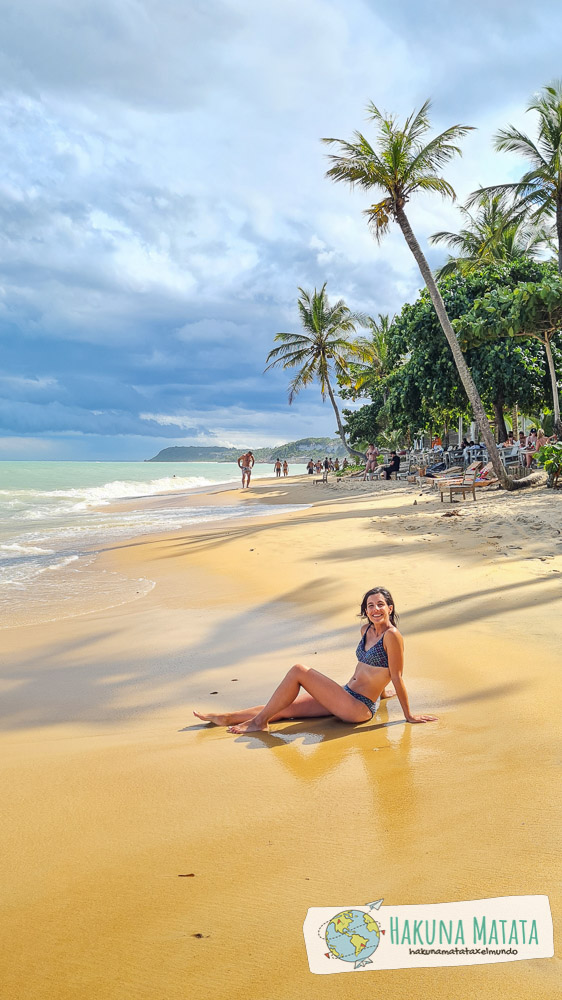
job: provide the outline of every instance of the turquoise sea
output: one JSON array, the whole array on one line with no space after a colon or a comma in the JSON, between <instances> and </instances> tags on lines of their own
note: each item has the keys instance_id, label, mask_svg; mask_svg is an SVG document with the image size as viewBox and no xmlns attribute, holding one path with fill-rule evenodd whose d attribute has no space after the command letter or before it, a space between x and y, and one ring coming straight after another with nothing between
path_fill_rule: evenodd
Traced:
<instances>
[{"instance_id":1,"label":"turquoise sea","mask_svg":"<svg viewBox=\"0 0 562 1000\"><path fill-rule=\"evenodd\" d=\"M155 585L149 579L129 580L116 573L102 572L96 568L96 555L110 543L137 536L179 530L193 524L248 516L248 507L242 503L225 508L211 503L191 508L182 502L186 494L240 481L240 473L235 463L33 462L0 462L0 628L31 624L115 606L147 593ZM272 477L274 471L270 465L256 465L252 479ZM252 504L252 516L271 514L271 506ZM166 494L166 505L160 509L153 501L160 494ZM305 465L290 466L290 474L305 474ZM276 510L295 510L293 504ZM178 504L169 501L177 494Z\"/></svg>"}]
</instances>

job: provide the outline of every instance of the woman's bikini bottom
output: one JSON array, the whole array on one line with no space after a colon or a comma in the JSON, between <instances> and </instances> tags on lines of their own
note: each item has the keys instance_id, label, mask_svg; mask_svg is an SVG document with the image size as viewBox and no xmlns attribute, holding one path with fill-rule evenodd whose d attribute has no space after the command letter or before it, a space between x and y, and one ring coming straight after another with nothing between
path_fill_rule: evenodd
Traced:
<instances>
[{"instance_id":1,"label":"woman's bikini bottom","mask_svg":"<svg viewBox=\"0 0 562 1000\"><path fill-rule=\"evenodd\" d=\"M372 719L380 704L380 698L378 698L376 702L374 702L366 696L363 695L352 689L346 684L343 689L346 691L356 699L362 702L370 710Z\"/></svg>"}]
</instances>

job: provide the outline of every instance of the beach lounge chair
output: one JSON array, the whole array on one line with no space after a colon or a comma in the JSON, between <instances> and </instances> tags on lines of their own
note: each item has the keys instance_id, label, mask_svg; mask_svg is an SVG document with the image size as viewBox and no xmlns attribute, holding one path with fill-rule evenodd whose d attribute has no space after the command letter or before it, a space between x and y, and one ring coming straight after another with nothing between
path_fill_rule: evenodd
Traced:
<instances>
[{"instance_id":1,"label":"beach lounge chair","mask_svg":"<svg viewBox=\"0 0 562 1000\"><path fill-rule=\"evenodd\" d=\"M484 480L480 480L476 479L474 484L476 490L482 490L492 486L497 486L500 482L498 478L493 476Z\"/></svg>"},{"instance_id":2,"label":"beach lounge chair","mask_svg":"<svg viewBox=\"0 0 562 1000\"><path fill-rule=\"evenodd\" d=\"M454 479L462 479L463 472L461 466L453 466L441 473L437 473L430 476L425 475L420 477L420 482L429 483L436 489L439 482L450 481Z\"/></svg>"}]
</instances>

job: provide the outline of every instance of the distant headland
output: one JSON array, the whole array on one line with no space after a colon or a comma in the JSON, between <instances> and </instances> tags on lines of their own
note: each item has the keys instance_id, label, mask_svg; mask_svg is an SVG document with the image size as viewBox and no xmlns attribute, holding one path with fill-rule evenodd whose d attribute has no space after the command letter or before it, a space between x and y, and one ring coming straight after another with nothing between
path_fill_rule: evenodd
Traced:
<instances>
[{"instance_id":1,"label":"distant headland","mask_svg":"<svg viewBox=\"0 0 562 1000\"><path fill-rule=\"evenodd\" d=\"M269 463L279 459L302 464L311 458L316 459L327 456L340 459L348 455L339 438L318 437L320 438L306 438L276 446L252 449L256 463ZM223 447L173 446L162 450L155 457L145 460L149 462L235 462L244 450Z\"/></svg>"}]
</instances>

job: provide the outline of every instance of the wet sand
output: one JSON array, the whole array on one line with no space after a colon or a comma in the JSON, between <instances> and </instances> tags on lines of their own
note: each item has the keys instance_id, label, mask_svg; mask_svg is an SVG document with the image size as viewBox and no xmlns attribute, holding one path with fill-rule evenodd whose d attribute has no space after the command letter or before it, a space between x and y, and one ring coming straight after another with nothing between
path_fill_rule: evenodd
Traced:
<instances>
[{"instance_id":1,"label":"wet sand","mask_svg":"<svg viewBox=\"0 0 562 1000\"><path fill-rule=\"evenodd\" d=\"M428 491L391 483L314 486L308 480L257 484L244 494L249 520L198 526L174 536L121 543L101 556L106 567L157 582L150 594L125 606L35 627L3 630L3 816L2 996L19 1000L183 1000L187 997L356 1000L379 994L397 997L553 999L561 976L558 958L487 966L316 977L309 973L301 927L308 907L359 904L383 897L388 904L435 902L514 894L548 893L555 921L555 942L560 928L560 675L562 567L562 496L543 490L507 495L500 492L449 507ZM353 671L360 596L374 584L393 591L406 641L406 682L413 710L438 714L436 725L407 726L395 698L358 729L324 718L275 724L270 735L238 736L197 723L191 709L235 708L262 702L292 662L306 662L345 683ZM272 503L272 517L251 520L252 502ZM289 515L275 515L275 503L315 504ZM213 503L240 501L239 490L213 494Z\"/></svg>"}]
</instances>

